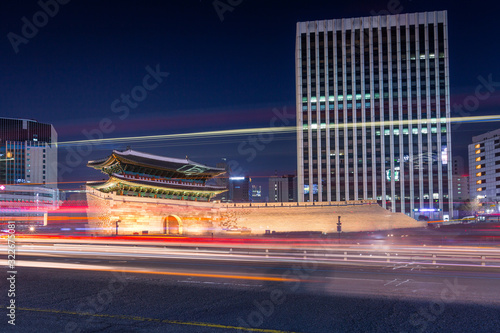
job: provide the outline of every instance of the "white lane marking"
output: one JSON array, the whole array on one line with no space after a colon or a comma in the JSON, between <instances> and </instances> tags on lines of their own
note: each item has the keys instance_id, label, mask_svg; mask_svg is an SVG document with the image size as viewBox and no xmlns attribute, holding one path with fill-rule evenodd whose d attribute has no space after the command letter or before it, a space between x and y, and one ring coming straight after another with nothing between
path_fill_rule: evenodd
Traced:
<instances>
[{"instance_id":1,"label":"white lane marking","mask_svg":"<svg viewBox=\"0 0 500 333\"><path fill-rule=\"evenodd\" d=\"M351 280L368 281L384 281L386 280L380 279L373 279L367 278L369 279L354 278L332 277L326 277L326 279L340 280L344 279L347 280Z\"/></svg>"},{"instance_id":2,"label":"white lane marking","mask_svg":"<svg viewBox=\"0 0 500 333\"><path fill-rule=\"evenodd\" d=\"M391 281L390 281L383 285L385 286L397 281L399 279L395 279Z\"/></svg>"},{"instance_id":3,"label":"white lane marking","mask_svg":"<svg viewBox=\"0 0 500 333\"><path fill-rule=\"evenodd\" d=\"M262 285L243 284L229 283L222 283L206 281L195 281L183 280L179 280L176 282L185 283L206 284L219 285L228 285L237 286L256 287L262 287Z\"/></svg>"},{"instance_id":4,"label":"white lane marking","mask_svg":"<svg viewBox=\"0 0 500 333\"><path fill-rule=\"evenodd\" d=\"M399 283L400 284L395 285L398 286L399 286L410 281L410 279L408 279L404 281Z\"/></svg>"}]
</instances>

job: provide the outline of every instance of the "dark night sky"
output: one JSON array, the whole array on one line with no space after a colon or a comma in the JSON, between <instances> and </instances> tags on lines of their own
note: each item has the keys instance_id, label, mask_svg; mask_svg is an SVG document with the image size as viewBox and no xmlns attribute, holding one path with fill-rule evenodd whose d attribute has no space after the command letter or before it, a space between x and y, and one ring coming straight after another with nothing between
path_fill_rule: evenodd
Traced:
<instances>
[{"instance_id":1,"label":"dark night sky","mask_svg":"<svg viewBox=\"0 0 500 333\"><path fill-rule=\"evenodd\" d=\"M208 130L268 127L276 109L295 114L295 79L294 74L295 24L299 21L367 16L389 9L389 1L351 2L315 1L266 1L244 0L230 12L224 13L224 21L220 20L211 0L157 1L93 1L73 0L66 4L25 44L20 45L16 54L7 36L10 31L21 36L23 16L33 23L33 16L41 9L37 1L4 0L0 4L0 56L0 116L26 118L54 124L61 142L84 139L83 130L91 131L97 128L102 118L109 118L115 128L105 137L116 137L195 132ZM452 104L461 104L468 95L473 96L481 76L500 82L499 58L500 40L498 25L499 5L495 2L451 2L403 0L393 8L400 8L402 13L448 9ZM198 140L130 144L134 149L176 157L188 155L192 160L213 165L223 157L236 162L266 188L267 178L275 171L292 173L296 170L295 139L294 135L280 135L267 145L249 162L249 155L238 153L238 147L248 136ZM153 68L157 65L170 75L122 120L111 108L112 102L142 83L148 65ZM86 160L103 157L113 148L125 148L123 144L94 147L90 155L81 157L62 177L63 181L79 181L102 178L100 174L85 167ZM466 147L472 136L499 127L498 123L467 123L453 129L453 153L466 157ZM500 84L489 98L483 101L470 115L499 114ZM60 150L60 164L66 165L67 150ZM452 116L460 116L452 106Z\"/></svg>"}]
</instances>

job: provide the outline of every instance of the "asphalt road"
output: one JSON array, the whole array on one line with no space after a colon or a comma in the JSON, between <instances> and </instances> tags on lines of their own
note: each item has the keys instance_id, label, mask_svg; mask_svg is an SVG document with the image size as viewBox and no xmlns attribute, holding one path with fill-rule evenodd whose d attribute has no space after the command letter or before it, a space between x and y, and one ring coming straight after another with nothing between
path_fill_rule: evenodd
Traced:
<instances>
[{"instance_id":1,"label":"asphalt road","mask_svg":"<svg viewBox=\"0 0 500 333\"><path fill-rule=\"evenodd\" d=\"M173 256L133 258L81 253L38 254L21 255L17 258L16 293L16 326L9 325L7 316L3 315L0 324L0 331L36 332L273 332L497 332L500 326L500 271L493 267L449 266L387 263L370 267L362 263L328 263L304 259L270 261L263 258L248 260L237 255L205 258L180 258ZM2 293L2 304L6 304L8 285Z\"/></svg>"}]
</instances>

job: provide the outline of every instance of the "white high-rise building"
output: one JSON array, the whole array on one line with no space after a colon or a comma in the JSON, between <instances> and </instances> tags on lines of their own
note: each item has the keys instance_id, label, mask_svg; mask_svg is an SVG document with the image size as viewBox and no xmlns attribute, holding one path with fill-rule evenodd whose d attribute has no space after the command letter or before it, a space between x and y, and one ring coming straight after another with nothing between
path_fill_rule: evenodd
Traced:
<instances>
[{"instance_id":1,"label":"white high-rise building","mask_svg":"<svg viewBox=\"0 0 500 333\"><path fill-rule=\"evenodd\" d=\"M394 212L402 212L416 218L422 215L436 219L452 213L452 195L451 152L447 16L447 11L303 22L297 24L296 55L297 137L298 173L298 201L333 201L375 199L380 200L382 206Z\"/></svg>"},{"instance_id":2,"label":"white high-rise building","mask_svg":"<svg viewBox=\"0 0 500 333\"><path fill-rule=\"evenodd\" d=\"M496 206L500 200L500 129L473 137L472 142L468 147L469 166L470 199L479 201L484 203L486 202Z\"/></svg>"}]
</instances>

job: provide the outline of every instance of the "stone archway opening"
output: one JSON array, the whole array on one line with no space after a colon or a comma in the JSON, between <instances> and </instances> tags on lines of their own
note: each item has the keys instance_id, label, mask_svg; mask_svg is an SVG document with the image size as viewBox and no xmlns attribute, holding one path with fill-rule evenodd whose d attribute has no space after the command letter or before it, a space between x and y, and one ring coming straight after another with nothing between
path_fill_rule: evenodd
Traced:
<instances>
[{"instance_id":1,"label":"stone archway opening","mask_svg":"<svg viewBox=\"0 0 500 333\"><path fill-rule=\"evenodd\" d=\"M178 235L182 234L183 230L183 226L182 221L177 215L168 215L164 220L163 224L164 234L173 235Z\"/></svg>"}]
</instances>

